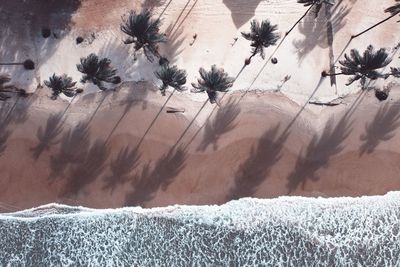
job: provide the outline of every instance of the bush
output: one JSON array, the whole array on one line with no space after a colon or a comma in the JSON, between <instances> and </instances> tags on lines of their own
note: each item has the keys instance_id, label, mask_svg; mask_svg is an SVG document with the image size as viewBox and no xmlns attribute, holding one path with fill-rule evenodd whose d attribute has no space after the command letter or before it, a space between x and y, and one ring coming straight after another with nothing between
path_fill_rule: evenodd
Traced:
<instances>
[{"instance_id":1,"label":"bush","mask_svg":"<svg viewBox=\"0 0 400 267\"><path fill-rule=\"evenodd\" d=\"M28 70L32 70L35 69L35 64L32 60L28 59L29 60L25 60L23 63L24 68Z\"/></svg>"},{"instance_id":2,"label":"bush","mask_svg":"<svg viewBox=\"0 0 400 267\"><path fill-rule=\"evenodd\" d=\"M48 28L42 28L42 31L41 32L43 37L45 38L49 38L51 34L51 30Z\"/></svg>"}]
</instances>

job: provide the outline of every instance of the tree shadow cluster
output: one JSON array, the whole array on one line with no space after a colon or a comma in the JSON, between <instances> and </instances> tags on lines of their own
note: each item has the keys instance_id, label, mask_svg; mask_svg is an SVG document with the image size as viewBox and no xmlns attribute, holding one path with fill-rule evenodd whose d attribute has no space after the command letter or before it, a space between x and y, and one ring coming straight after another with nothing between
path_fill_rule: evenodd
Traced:
<instances>
[{"instance_id":1,"label":"tree shadow cluster","mask_svg":"<svg viewBox=\"0 0 400 267\"><path fill-rule=\"evenodd\" d=\"M187 151L181 147L177 148L173 147L154 163L154 167L150 162L145 164L141 172L135 175L132 181L133 190L126 195L125 200L125 205L133 206L139 205L144 206L149 201L154 198L154 195L159 189L166 190L168 187L183 169L185 166L185 162L187 158Z\"/></svg>"},{"instance_id":2,"label":"tree shadow cluster","mask_svg":"<svg viewBox=\"0 0 400 267\"><path fill-rule=\"evenodd\" d=\"M332 49L334 36L346 25L346 17L352 9L346 5L343 5L343 0L339 0L332 8L328 5L324 5L320 11L320 15L315 19L315 14L310 14L304 18L304 19L299 25L299 32L305 37L300 40L294 40L293 44L297 50L297 54L300 64L304 58L317 47ZM329 7L329 13L326 12ZM325 13L325 16L321 15Z\"/></svg>"},{"instance_id":3,"label":"tree shadow cluster","mask_svg":"<svg viewBox=\"0 0 400 267\"><path fill-rule=\"evenodd\" d=\"M209 145L213 145L213 149L216 150L218 149L218 140L225 134L229 132L234 129L236 125L235 121L241 111L240 107L237 104L231 97L227 103L217 110L216 114L213 118L209 117L206 122L204 128L204 133L203 138L201 142L197 148L197 151L205 151Z\"/></svg>"},{"instance_id":4,"label":"tree shadow cluster","mask_svg":"<svg viewBox=\"0 0 400 267\"><path fill-rule=\"evenodd\" d=\"M249 197L253 196L257 189L265 179L267 179L273 166L279 161L282 155L282 150L289 135L288 130L281 133L279 124L267 130L260 138L255 146L251 150L249 157L239 167L234 177L234 184L227 197L227 201L244 197Z\"/></svg>"},{"instance_id":5,"label":"tree shadow cluster","mask_svg":"<svg viewBox=\"0 0 400 267\"><path fill-rule=\"evenodd\" d=\"M342 144L348 137L350 135L352 122L349 116L345 114L336 124L333 118L329 119L322 133L314 135L305 151L298 157L295 168L288 178L287 188L290 193L297 189L300 184L304 190L307 180L316 181L320 179L317 171L329 165L329 161L335 156L342 152L344 148Z\"/></svg>"},{"instance_id":6,"label":"tree shadow cluster","mask_svg":"<svg viewBox=\"0 0 400 267\"><path fill-rule=\"evenodd\" d=\"M184 51L183 44L184 41L186 37L187 36L183 35L184 31L184 27L176 28L174 31L172 23L167 28L165 32L171 34L168 34L167 38L168 38L166 43L161 44L160 49L160 55L168 59L168 61L172 64L177 62L178 58L179 55Z\"/></svg>"},{"instance_id":7,"label":"tree shadow cluster","mask_svg":"<svg viewBox=\"0 0 400 267\"><path fill-rule=\"evenodd\" d=\"M400 126L400 103L394 103L390 104L388 103L380 107L373 120L365 125L365 133L360 136L360 140L363 142L360 148L360 156L366 153L371 154L381 142L387 141L391 139L395 136L397 128Z\"/></svg>"},{"instance_id":8,"label":"tree shadow cluster","mask_svg":"<svg viewBox=\"0 0 400 267\"><path fill-rule=\"evenodd\" d=\"M58 144L60 141L59 137L63 130L65 121L63 117L63 111L55 114L50 114L47 120L45 127L40 126L37 131L36 136L39 142L35 147L31 148L32 153L35 160L37 160L40 156L45 150L49 150L50 146Z\"/></svg>"},{"instance_id":9,"label":"tree shadow cluster","mask_svg":"<svg viewBox=\"0 0 400 267\"><path fill-rule=\"evenodd\" d=\"M81 122L75 127L70 129L64 133L61 139L58 153L51 157L50 164L50 173L49 178L51 182L60 178L65 178L65 185L63 191L61 192L61 196L67 196L75 194L82 190L87 185L95 181L105 170L107 166L106 163L110 153L110 149L106 143L100 139L91 140L89 126L89 122Z\"/></svg>"},{"instance_id":10,"label":"tree shadow cluster","mask_svg":"<svg viewBox=\"0 0 400 267\"><path fill-rule=\"evenodd\" d=\"M0 156L3 154L7 146L7 143L13 131L12 126L14 124L22 124L28 119L29 115L28 110L35 100L36 98L35 96L29 95L29 97L16 99L14 103L6 102L2 102L0 109Z\"/></svg>"},{"instance_id":11,"label":"tree shadow cluster","mask_svg":"<svg viewBox=\"0 0 400 267\"><path fill-rule=\"evenodd\" d=\"M120 150L116 158L110 162L110 169L111 173L109 176L105 176L104 180L105 184L103 189L112 191L119 185L123 185L131 179L131 174L138 166L141 155L136 147L132 149L129 147L125 147Z\"/></svg>"}]
</instances>

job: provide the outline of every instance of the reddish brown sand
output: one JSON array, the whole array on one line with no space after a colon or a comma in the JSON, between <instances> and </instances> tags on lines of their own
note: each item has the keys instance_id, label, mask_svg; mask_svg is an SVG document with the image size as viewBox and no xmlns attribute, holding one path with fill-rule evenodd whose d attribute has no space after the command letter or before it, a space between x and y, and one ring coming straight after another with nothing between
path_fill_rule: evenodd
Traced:
<instances>
[{"instance_id":1,"label":"reddish brown sand","mask_svg":"<svg viewBox=\"0 0 400 267\"><path fill-rule=\"evenodd\" d=\"M151 83L126 82L114 92L91 94L78 98L65 115L57 117L68 104L60 99L51 101L49 88L41 88L28 98L19 100L11 116L7 115L16 98L4 102L0 108L0 211L15 210L55 202L99 208L138 205L150 207L178 204L220 204L235 198L250 197L270 198L285 195L322 196L353 196L382 194L400 188L400 136L396 134L400 125L400 94L393 88L389 101L379 103L372 93L347 96L340 105L332 107L307 105L305 109L280 93L252 92L243 96L239 91L227 96L208 120L214 106L208 103L187 131L188 126L203 104L177 93L166 106L185 109L185 113L161 113L137 150L135 148L166 100ZM148 61L130 70L133 62L124 49L119 25L122 14L139 6L140 1L122 0L53 0L39 6L36 1L1 0L0 5L0 22L9 27L0 28L0 60L23 61L30 56L38 65L34 72L21 71L20 66L6 69L16 84L32 92L53 72L69 74L77 81L82 75L74 68L80 56L99 51L105 42L117 43L116 52L109 55L125 80L140 79L153 71ZM306 8L291 1L196 1L176 0L167 8L169 1L145 0L151 9L154 3L156 15L164 13L164 27L176 24L175 33L169 36L173 43L162 47L163 53L172 54L177 63L188 71L190 82L194 81L199 67L217 63L233 74L239 70L244 59L250 52L248 42L241 37L233 47L231 43L243 28L248 30L251 18L269 18L279 24L280 30L289 29ZM322 70L329 67L328 46L324 31L311 25L323 25L318 22L299 25L277 54L280 63L260 75L252 88L276 89L276 84L283 86L282 91L300 103L311 94ZM345 0L342 4L353 12L336 29L333 50L337 56L352 35L385 17L383 9L394 1L384 0L378 10L375 4L364 5L363 1ZM393 47L397 39L394 29L397 25L393 19L378 31L370 33L352 43L351 48L364 49L371 42L378 47ZM234 89L248 88L264 63L261 58L255 58L235 84ZM331 99L335 89L327 80L315 95L320 99ZM345 88L346 78L338 78L337 90L341 95L355 90L356 86ZM42 26L49 26L57 35L45 40L39 35ZM77 46L74 39L83 35L86 43ZM194 33L199 34L195 45L189 46ZM280 82L288 73L292 77L285 85ZM310 42L294 42L303 40L306 33L311 36ZM348 14L340 9L337 14ZM299 52L307 53L302 59Z\"/></svg>"},{"instance_id":2,"label":"reddish brown sand","mask_svg":"<svg viewBox=\"0 0 400 267\"><path fill-rule=\"evenodd\" d=\"M371 93L362 97L360 104L354 106L355 112L349 112L357 96L350 97L344 100L345 104L334 107L324 107L308 106L295 121L291 124L301 107L284 97L273 93L249 93L237 104L233 104L242 96L238 93L231 98L227 97L198 134L190 141L213 108L209 103L176 148L172 148L202 104L193 102L190 107L184 106L185 97L178 94L173 96L167 107L186 108L185 114L162 112L145 138L137 153L133 152L140 139L166 99L145 83L122 85L116 92L109 93L85 131L85 127L78 127L79 123L89 119L104 95L89 95L78 100L63 118L67 120L58 129L49 119L49 110L58 110L62 112L66 105L61 100L52 101L38 92L36 97L21 100L13 114L23 114L28 99L31 105L25 110L27 116L11 117L12 122L1 128L11 134L3 141L5 148L1 156L0 167L1 184L0 200L5 209L30 207L51 202L56 202L93 207L117 207L129 205L139 205L150 207L174 204L220 204L237 197L274 197L282 195L323 196L354 196L383 194L388 191L400 189L399 173L400 169L399 136L395 134L400 123L399 103L394 100L399 98L399 93L386 103L379 103ZM103 143L126 110L127 111L106 145ZM34 153L44 148L36 160ZM362 138L368 129L368 138ZM335 114L331 121L328 114Z\"/></svg>"}]
</instances>

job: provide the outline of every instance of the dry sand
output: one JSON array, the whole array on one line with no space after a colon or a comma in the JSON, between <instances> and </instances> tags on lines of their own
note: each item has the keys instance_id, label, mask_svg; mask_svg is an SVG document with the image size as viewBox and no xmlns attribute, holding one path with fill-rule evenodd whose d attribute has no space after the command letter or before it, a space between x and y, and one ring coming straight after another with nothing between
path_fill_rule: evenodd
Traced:
<instances>
[{"instance_id":1,"label":"dry sand","mask_svg":"<svg viewBox=\"0 0 400 267\"><path fill-rule=\"evenodd\" d=\"M139 8L142 3L122 0L116 1L88 0L74 6L72 0L37 7L28 1L24 4L16 4L12 1L2 1L0 8L1 17L9 27L2 30L0 59L8 61L21 60L31 56L39 65L34 72L21 71L18 67L1 67L0 72L11 74L14 83L35 93L27 98L20 99L8 120L4 120L16 98L4 103L0 109L3 120L0 135L0 203L5 211L56 202L93 207L117 207L131 205L150 207L174 204L220 204L239 197L274 197L282 195L325 196L353 196L382 194L400 188L400 159L399 138L396 134L400 121L400 95L395 84L389 101L379 104L372 92L360 95L358 86L345 87L346 78L338 77L336 86L331 86L330 79L324 79L318 88L321 70L329 68L329 52L337 56L345 46L350 35L385 17L379 10L391 5L393 1L382 1L382 7L360 1L339 1L338 23L335 27L333 47L328 45L327 30L308 18L286 40L276 54L279 61L277 65L267 64L258 57L239 77L231 93L225 96L218 108L208 103L191 126L187 129L206 99L205 95L192 96L188 92L174 95L166 106L185 109L184 114L161 112L138 150L134 149L167 98L158 93L153 75L156 65L149 63L142 57L134 62L127 47L123 45L118 27L121 16L131 8ZM248 30L251 18L269 18L284 31L306 10L294 1L219 1L211 0L167 1L153 7L156 14L161 14L166 28L171 24L173 41L162 48L180 66L188 70L188 82L195 81L199 67L215 64L225 68L231 75L237 74L250 51L248 42L240 38L233 47L230 43L244 30ZM68 103L61 99L54 101L49 99L50 91L39 84L53 73L66 73L78 81L80 76L75 67L81 57L92 51L110 57L125 82L114 91L93 94L94 86L85 86L86 95L78 97L64 115L60 116ZM394 19L379 30L355 40L349 48L357 47L363 49L370 43L377 46L394 47L397 41L392 27L399 28ZM39 33L44 23L56 29L57 38L43 39ZM304 105L310 96L312 100L327 101L341 97L337 106ZM75 45L76 36L83 36L87 39L80 45ZM382 87L390 85L391 79L370 86ZM193 46L189 45L195 32L199 35ZM280 82L287 75L292 77L287 83ZM17 25L17 18L26 19L21 25ZM243 90L250 89L254 89L244 95ZM273 92L281 85L281 92ZM65 2L65 8L57 6Z\"/></svg>"}]
</instances>

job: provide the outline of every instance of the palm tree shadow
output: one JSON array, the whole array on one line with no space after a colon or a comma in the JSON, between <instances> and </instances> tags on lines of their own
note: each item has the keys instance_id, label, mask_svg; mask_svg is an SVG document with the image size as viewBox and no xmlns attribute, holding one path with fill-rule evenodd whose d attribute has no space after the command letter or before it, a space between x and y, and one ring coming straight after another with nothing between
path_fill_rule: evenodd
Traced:
<instances>
[{"instance_id":1,"label":"palm tree shadow","mask_svg":"<svg viewBox=\"0 0 400 267\"><path fill-rule=\"evenodd\" d=\"M146 8L151 10L157 7L158 7L162 6L165 2L167 0L144 0L144 1L142 5L143 8Z\"/></svg>"},{"instance_id":2,"label":"palm tree shadow","mask_svg":"<svg viewBox=\"0 0 400 267\"><path fill-rule=\"evenodd\" d=\"M1 14L0 19L0 36L2 37L0 41L0 57L2 62L22 62L26 59L27 55L39 66L49 59L54 53L61 39L66 36L72 25L71 21L74 13L81 5L81 0L58 0L40 1L30 0L22 1L2 0L0 3L0 10ZM12 80L18 81L18 85L24 88L32 85L38 75L37 71L26 71L20 66L0 66L0 70L12 71ZM52 35L45 39L40 36L42 27L51 30ZM26 46L22 47L21 44L26 44L33 43L36 45ZM25 50L21 54L21 49Z\"/></svg>"},{"instance_id":3,"label":"palm tree shadow","mask_svg":"<svg viewBox=\"0 0 400 267\"><path fill-rule=\"evenodd\" d=\"M39 143L34 147L30 149L32 152L34 158L36 161L45 150L49 150L50 146L58 144L60 141L57 137L62 133L64 126L65 120L63 120L63 113L62 112L55 114L51 114L47 120L45 127L40 126L36 133Z\"/></svg>"},{"instance_id":4,"label":"palm tree shadow","mask_svg":"<svg viewBox=\"0 0 400 267\"><path fill-rule=\"evenodd\" d=\"M11 110L10 108L11 113L10 115L11 119L14 123L21 124L27 121L29 117L29 113L28 111L30 107L31 107L38 97L36 94L30 94L26 96L21 96L17 98L13 104L15 107Z\"/></svg>"},{"instance_id":5,"label":"palm tree shadow","mask_svg":"<svg viewBox=\"0 0 400 267\"><path fill-rule=\"evenodd\" d=\"M218 109L216 114L212 120L210 117L206 120L204 135L202 141L197 148L197 151L205 151L209 145L213 144L213 149L216 150L218 149L218 140L225 134L232 130L236 127L235 121L241 111L240 107L237 104L231 97L227 103L227 104Z\"/></svg>"},{"instance_id":6,"label":"palm tree shadow","mask_svg":"<svg viewBox=\"0 0 400 267\"><path fill-rule=\"evenodd\" d=\"M182 28L177 29L168 36L168 39L166 43L162 43L160 47L160 53L163 57L167 58L170 63L174 63L178 60L178 56L184 51L184 48L182 48L182 45L186 37L186 36L183 35L184 31L184 27L180 27ZM167 29L166 32L170 32L171 31L173 26L170 24Z\"/></svg>"},{"instance_id":7,"label":"palm tree shadow","mask_svg":"<svg viewBox=\"0 0 400 267\"><path fill-rule=\"evenodd\" d=\"M223 2L231 12L231 16L234 23L237 29L241 28L244 24L246 24L249 20L255 16L255 11L258 6L262 0L249 0L245 2L247 4L243 5L244 1L240 0L223 0Z\"/></svg>"},{"instance_id":8,"label":"palm tree shadow","mask_svg":"<svg viewBox=\"0 0 400 267\"><path fill-rule=\"evenodd\" d=\"M181 147L176 148L178 149L172 148L158 160L152 169L149 162L143 168L141 173L135 175L132 181L133 190L126 195L125 200L125 205L134 206L140 205L143 206L154 197L154 195L159 189L166 190L172 182L184 168L187 155L187 151Z\"/></svg>"},{"instance_id":9,"label":"palm tree shadow","mask_svg":"<svg viewBox=\"0 0 400 267\"><path fill-rule=\"evenodd\" d=\"M11 121L9 116L8 115L8 109L5 108L4 105L0 108L0 156L3 155L4 152L7 146L7 144L8 140L12 133L12 132L9 128Z\"/></svg>"},{"instance_id":10,"label":"palm tree shadow","mask_svg":"<svg viewBox=\"0 0 400 267\"><path fill-rule=\"evenodd\" d=\"M351 130L352 121L350 121L350 116L343 116L335 126L333 118L329 119L321 135L315 134L309 144L305 152L298 159L295 166L295 170L289 175L287 184L288 192L291 193L301 185L302 185L303 190L307 180L317 181L321 178L317 175L317 171L329 165L329 160L340 153L344 148L342 144L350 134Z\"/></svg>"},{"instance_id":11,"label":"palm tree shadow","mask_svg":"<svg viewBox=\"0 0 400 267\"><path fill-rule=\"evenodd\" d=\"M305 37L301 40L294 40L293 43L297 50L297 54L300 64L307 55L311 52L318 46L324 48L332 47L334 35L336 35L346 24L345 17L351 12L351 7L341 5L344 0L340 0L330 11L330 18L321 15L316 18L314 14L310 14L305 17L304 21L300 23L298 27L300 32ZM326 13L326 5L324 5L319 13Z\"/></svg>"},{"instance_id":12,"label":"palm tree shadow","mask_svg":"<svg viewBox=\"0 0 400 267\"><path fill-rule=\"evenodd\" d=\"M113 191L118 184L123 185L129 180L129 176L132 171L138 166L139 162L141 156L137 148L131 150L128 146L120 150L116 159L110 162L111 175L104 178L105 183L106 183L103 189Z\"/></svg>"},{"instance_id":13,"label":"palm tree shadow","mask_svg":"<svg viewBox=\"0 0 400 267\"><path fill-rule=\"evenodd\" d=\"M88 122L81 122L75 127L70 129L62 136L61 140L61 144L59 152L55 155L51 157L50 164L50 172L49 179L51 182L60 177L64 177L69 166L83 161L86 156L90 146L90 139L89 126Z\"/></svg>"},{"instance_id":14,"label":"palm tree shadow","mask_svg":"<svg viewBox=\"0 0 400 267\"><path fill-rule=\"evenodd\" d=\"M360 139L363 143L360 148L360 156L366 153L371 154L381 142L387 141L391 139L395 136L396 130L400 125L400 112L399 103L389 104L387 103L379 109L371 123L366 123L365 128L365 134L360 135Z\"/></svg>"},{"instance_id":15,"label":"palm tree shadow","mask_svg":"<svg viewBox=\"0 0 400 267\"><path fill-rule=\"evenodd\" d=\"M289 131L280 132L280 126L279 124L272 128L271 128L262 135L258 141L256 146L252 147L249 157L239 167L234 177L234 185L227 197L227 201L240 198L253 196L256 191L258 186L267 178L273 166L280 160L283 147L289 135Z\"/></svg>"},{"instance_id":16,"label":"palm tree shadow","mask_svg":"<svg viewBox=\"0 0 400 267\"><path fill-rule=\"evenodd\" d=\"M109 156L110 149L104 141L98 139L93 142L87 151L83 155L83 159L79 163L73 164L70 168L70 173L65 185L63 192L61 194L62 197L76 194L82 190L86 186L90 184L96 180L104 171L106 167L106 162Z\"/></svg>"}]
</instances>

